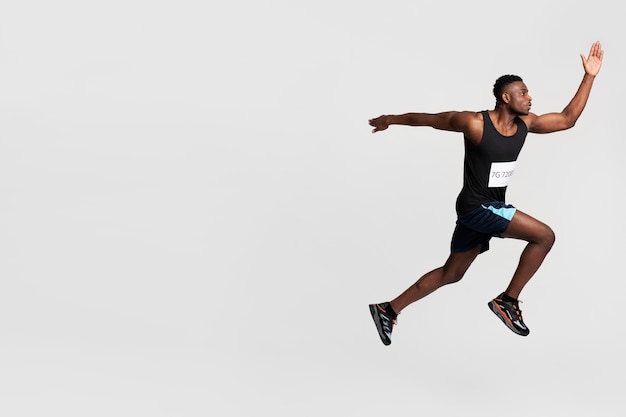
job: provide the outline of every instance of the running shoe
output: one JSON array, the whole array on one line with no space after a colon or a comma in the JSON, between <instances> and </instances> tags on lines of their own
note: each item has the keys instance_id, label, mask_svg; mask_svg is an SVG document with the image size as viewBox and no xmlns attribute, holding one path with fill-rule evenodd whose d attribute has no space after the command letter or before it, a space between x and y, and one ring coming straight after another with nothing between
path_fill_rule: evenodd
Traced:
<instances>
[{"instance_id":1,"label":"running shoe","mask_svg":"<svg viewBox=\"0 0 626 417\"><path fill-rule=\"evenodd\" d=\"M523 322L521 311L517 301L511 302L503 300L504 292L488 303L488 305L495 315L499 317L507 327L517 334L522 336L526 336L529 334L529 330Z\"/></svg>"},{"instance_id":2,"label":"running shoe","mask_svg":"<svg viewBox=\"0 0 626 417\"><path fill-rule=\"evenodd\" d=\"M380 304L373 304L369 305L369 308L380 337L384 345L391 345L391 339L390 339L393 328L396 323L397 316L393 317L391 312L392 310L388 301Z\"/></svg>"}]
</instances>

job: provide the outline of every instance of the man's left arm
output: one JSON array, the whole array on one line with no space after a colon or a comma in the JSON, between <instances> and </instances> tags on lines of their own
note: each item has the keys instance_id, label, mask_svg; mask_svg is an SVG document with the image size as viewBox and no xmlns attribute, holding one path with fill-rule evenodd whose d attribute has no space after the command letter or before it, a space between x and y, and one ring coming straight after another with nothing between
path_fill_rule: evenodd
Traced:
<instances>
[{"instance_id":1,"label":"man's left arm","mask_svg":"<svg viewBox=\"0 0 626 417\"><path fill-rule=\"evenodd\" d=\"M601 46L600 42L594 42L588 56L580 55L585 73L577 92L567 106L559 113L549 113L539 116L531 114L523 118L527 123L530 132L535 133L549 133L568 129L574 126L585 107L588 100L593 83L601 67L604 53Z\"/></svg>"}]
</instances>

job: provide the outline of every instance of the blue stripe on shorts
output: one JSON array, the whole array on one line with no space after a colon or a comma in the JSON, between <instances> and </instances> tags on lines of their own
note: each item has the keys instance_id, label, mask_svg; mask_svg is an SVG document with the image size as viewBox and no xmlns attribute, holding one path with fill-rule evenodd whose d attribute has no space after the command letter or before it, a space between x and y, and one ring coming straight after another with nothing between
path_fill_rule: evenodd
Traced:
<instances>
[{"instance_id":1,"label":"blue stripe on shorts","mask_svg":"<svg viewBox=\"0 0 626 417\"><path fill-rule=\"evenodd\" d=\"M494 207L493 203L490 203L490 206L480 205L485 209L489 210L495 214L499 216L504 218L509 221L512 219L516 209L515 207L508 205L503 205L505 206L500 205L499 207Z\"/></svg>"}]
</instances>

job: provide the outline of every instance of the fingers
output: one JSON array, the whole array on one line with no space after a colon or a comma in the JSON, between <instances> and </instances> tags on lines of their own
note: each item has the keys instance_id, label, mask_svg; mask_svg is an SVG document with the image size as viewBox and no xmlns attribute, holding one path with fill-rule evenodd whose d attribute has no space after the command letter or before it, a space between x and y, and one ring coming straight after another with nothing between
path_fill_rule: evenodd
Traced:
<instances>
[{"instance_id":1,"label":"fingers","mask_svg":"<svg viewBox=\"0 0 626 417\"><path fill-rule=\"evenodd\" d=\"M374 130L373 128L372 133L375 133L381 130L382 130L379 122L380 117L372 119L370 119L368 121L369 125L374 127Z\"/></svg>"},{"instance_id":2,"label":"fingers","mask_svg":"<svg viewBox=\"0 0 626 417\"><path fill-rule=\"evenodd\" d=\"M601 61L603 57L604 52L601 46L600 42L596 42L596 49L594 52L594 56L595 56Z\"/></svg>"},{"instance_id":3,"label":"fingers","mask_svg":"<svg viewBox=\"0 0 626 417\"><path fill-rule=\"evenodd\" d=\"M600 59L602 59L603 53L601 42L597 41L592 44L589 54L589 58L592 57L596 57Z\"/></svg>"},{"instance_id":4,"label":"fingers","mask_svg":"<svg viewBox=\"0 0 626 417\"><path fill-rule=\"evenodd\" d=\"M603 52L601 44L598 40L592 44L588 57L585 57L582 53L581 56L582 63L586 73L594 76L598 74L599 71L602 64L603 56Z\"/></svg>"},{"instance_id":5,"label":"fingers","mask_svg":"<svg viewBox=\"0 0 626 417\"><path fill-rule=\"evenodd\" d=\"M601 42L597 41L592 45L592 55L596 56L601 54L602 52Z\"/></svg>"}]
</instances>

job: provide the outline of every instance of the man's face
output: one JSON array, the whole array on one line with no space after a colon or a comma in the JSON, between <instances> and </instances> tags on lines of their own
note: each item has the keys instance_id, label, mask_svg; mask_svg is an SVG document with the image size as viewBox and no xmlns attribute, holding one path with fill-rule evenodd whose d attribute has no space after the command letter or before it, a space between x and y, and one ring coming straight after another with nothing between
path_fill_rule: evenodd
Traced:
<instances>
[{"instance_id":1,"label":"man's face","mask_svg":"<svg viewBox=\"0 0 626 417\"><path fill-rule=\"evenodd\" d=\"M505 90L504 99L511 111L520 115L527 115L531 108L532 97L528 93L528 89L524 83L519 80L508 85Z\"/></svg>"}]
</instances>

